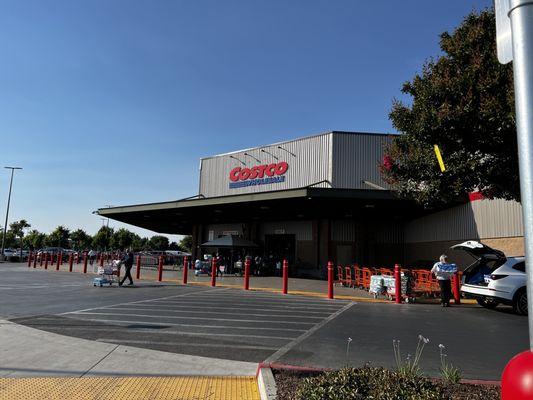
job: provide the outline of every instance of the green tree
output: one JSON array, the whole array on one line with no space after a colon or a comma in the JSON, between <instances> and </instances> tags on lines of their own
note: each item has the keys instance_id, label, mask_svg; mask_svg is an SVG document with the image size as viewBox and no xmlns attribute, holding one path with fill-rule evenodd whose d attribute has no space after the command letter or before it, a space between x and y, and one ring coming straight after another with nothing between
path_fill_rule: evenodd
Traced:
<instances>
[{"instance_id":1,"label":"green tree","mask_svg":"<svg viewBox=\"0 0 533 400\"><path fill-rule=\"evenodd\" d=\"M133 245L134 241L138 238L138 235L124 228L120 228L120 229L114 232L111 238L111 248L119 250L124 250L128 248Z\"/></svg>"},{"instance_id":2,"label":"green tree","mask_svg":"<svg viewBox=\"0 0 533 400\"><path fill-rule=\"evenodd\" d=\"M102 226L98 231L93 237L92 242L93 247L101 251L106 250L111 248L111 238L114 232L113 228L105 227L107 226Z\"/></svg>"},{"instance_id":3,"label":"green tree","mask_svg":"<svg viewBox=\"0 0 533 400\"><path fill-rule=\"evenodd\" d=\"M24 231L32 226L24 219L23 219L19 221L16 221L10 224L10 229L9 229L13 234L14 236L19 238L19 247L21 248L23 247L23 243Z\"/></svg>"},{"instance_id":4,"label":"green tree","mask_svg":"<svg viewBox=\"0 0 533 400\"><path fill-rule=\"evenodd\" d=\"M169 241L167 237L159 235L155 235L150 238L148 242L148 246L150 250L167 250L169 246Z\"/></svg>"},{"instance_id":5,"label":"green tree","mask_svg":"<svg viewBox=\"0 0 533 400\"><path fill-rule=\"evenodd\" d=\"M511 64L501 65L497 60L495 42L495 18L492 10L470 13L454 32L440 34L440 47L444 55L426 62L421 73L403 85L402 92L412 98L409 104L394 100L390 118L394 126L401 134L393 139L392 144L387 150L381 168L384 178L401 196L412 198L425 206L432 206L454 202L472 191L479 190L487 197L519 200L519 187L516 130L515 126L513 78ZM440 147L446 167L445 173L440 171L433 149L435 143Z\"/></svg>"},{"instance_id":6,"label":"green tree","mask_svg":"<svg viewBox=\"0 0 533 400\"><path fill-rule=\"evenodd\" d=\"M136 235L135 236L133 240L132 245L134 251L140 251L147 250L149 249L148 244L149 240L146 238L141 238L140 236Z\"/></svg>"},{"instance_id":7,"label":"green tree","mask_svg":"<svg viewBox=\"0 0 533 400\"><path fill-rule=\"evenodd\" d=\"M10 230L9 229L6 233L5 238L5 242L4 244L5 248L15 248L17 245L17 239L15 234ZM0 230L0 241L1 241L4 235L3 229L1 232Z\"/></svg>"},{"instance_id":8,"label":"green tree","mask_svg":"<svg viewBox=\"0 0 533 400\"><path fill-rule=\"evenodd\" d=\"M48 246L52 247L56 247L69 248L69 236L70 232L69 229L61 225L60 225L51 233L47 236L45 241Z\"/></svg>"},{"instance_id":9,"label":"green tree","mask_svg":"<svg viewBox=\"0 0 533 400\"><path fill-rule=\"evenodd\" d=\"M45 242L46 236L44 233L39 232L39 231L34 229L29 232L29 233L25 235L23 239L24 247L29 248L33 250L35 250L39 249L43 247Z\"/></svg>"},{"instance_id":10,"label":"green tree","mask_svg":"<svg viewBox=\"0 0 533 400\"><path fill-rule=\"evenodd\" d=\"M179 243L179 245L182 251L191 252L192 248L192 237L191 235L187 235L186 237L185 235Z\"/></svg>"},{"instance_id":11,"label":"green tree","mask_svg":"<svg viewBox=\"0 0 533 400\"><path fill-rule=\"evenodd\" d=\"M92 241L92 237L88 234L82 229L78 229L72 232L71 232L69 237L71 241L73 248L77 250L83 250L87 249L91 247Z\"/></svg>"}]
</instances>

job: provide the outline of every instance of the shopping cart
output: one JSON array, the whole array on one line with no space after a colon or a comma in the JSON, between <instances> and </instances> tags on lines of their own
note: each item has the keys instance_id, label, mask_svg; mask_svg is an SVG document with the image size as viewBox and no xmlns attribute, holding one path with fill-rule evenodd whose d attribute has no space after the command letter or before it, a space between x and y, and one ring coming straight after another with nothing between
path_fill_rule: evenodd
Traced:
<instances>
[{"instance_id":1,"label":"shopping cart","mask_svg":"<svg viewBox=\"0 0 533 400\"><path fill-rule=\"evenodd\" d=\"M100 276L93 279L93 286L97 286L101 287L107 284L111 287L114 282L118 284L119 280L120 267L123 262L116 260L109 263L102 267L100 266L95 266L92 271Z\"/></svg>"}]
</instances>

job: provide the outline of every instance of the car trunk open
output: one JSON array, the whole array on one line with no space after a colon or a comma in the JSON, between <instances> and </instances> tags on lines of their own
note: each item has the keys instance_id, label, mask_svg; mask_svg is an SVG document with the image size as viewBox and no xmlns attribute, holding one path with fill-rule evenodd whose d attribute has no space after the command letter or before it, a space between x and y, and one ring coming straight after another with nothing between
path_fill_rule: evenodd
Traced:
<instances>
[{"instance_id":1,"label":"car trunk open","mask_svg":"<svg viewBox=\"0 0 533 400\"><path fill-rule=\"evenodd\" d=\"M496 269L505 263L506 257L504 253L476 241L468 241L452 246L451 249L456 250L461 250L466 252L476 260L463 271L463 283L468 284L482 286L487 286L486 277L490 276L493 272Z\"/></svg>"}]
</instances>

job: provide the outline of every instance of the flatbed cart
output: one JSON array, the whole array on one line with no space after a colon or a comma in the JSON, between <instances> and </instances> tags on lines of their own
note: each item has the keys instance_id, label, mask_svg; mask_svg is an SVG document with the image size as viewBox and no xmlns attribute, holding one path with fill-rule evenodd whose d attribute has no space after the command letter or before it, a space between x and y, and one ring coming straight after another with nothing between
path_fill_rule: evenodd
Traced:
<instances>
[{"instance_id":1,"label":"flatbed cart","mask_svg":"<svg viewBox=\"0 0 533 400\"><path fill-rule=\"evenodd\" d=\"M100 276L93 279L93 286L97 286L101 287L105 285L111 286L115 283L119 284L119 275L120 267L122 263L119 261L114 261L102 267L100 266L95 266L92 271Z\"/></svg>"}]
</instances>

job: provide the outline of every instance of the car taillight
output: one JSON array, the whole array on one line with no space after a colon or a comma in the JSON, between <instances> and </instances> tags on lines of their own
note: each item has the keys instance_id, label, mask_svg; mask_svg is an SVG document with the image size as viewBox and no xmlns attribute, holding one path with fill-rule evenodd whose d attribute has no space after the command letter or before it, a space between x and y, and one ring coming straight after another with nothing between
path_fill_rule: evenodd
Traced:
<instances>
[{"instance_id":1,"label":"car taillight","mask_svg":"<svg viewBox=\"0 0 533 400\"><path fill-rule=\"evenodd\" d=\"M496 280L504 278L508 276L509 275L501 275L494 274L490 275L490 277L491 280Z\"/></svg>"}]
</instances>

